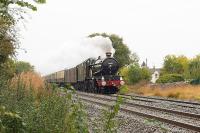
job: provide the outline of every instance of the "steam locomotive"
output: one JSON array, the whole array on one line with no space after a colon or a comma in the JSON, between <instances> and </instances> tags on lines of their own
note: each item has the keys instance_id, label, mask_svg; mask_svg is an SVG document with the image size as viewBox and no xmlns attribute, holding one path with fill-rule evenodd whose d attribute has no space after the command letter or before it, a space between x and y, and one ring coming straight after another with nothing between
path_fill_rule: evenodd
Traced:
<instances>
[{"instance_id":1,"label":"steam locomotive","mask_svg":"<svg viewBox=\"0 0 200 133\"><path fill-rule=\"evenodd\" d=\"M119 64L117 60L110 55L113 53L107 52L106 54L106 58L101 58L100 55L98 59L92 58L90 58L73 68L62 70L48 75L44 77L46 81L50 83L54 83L58 84L62 86L68 84L70 84L77 90L88 92L109 94L113 93L117 93L119 91L119 87L125 83L120 75L117 74L119 68Z\"/></svg>"}]
</instances>

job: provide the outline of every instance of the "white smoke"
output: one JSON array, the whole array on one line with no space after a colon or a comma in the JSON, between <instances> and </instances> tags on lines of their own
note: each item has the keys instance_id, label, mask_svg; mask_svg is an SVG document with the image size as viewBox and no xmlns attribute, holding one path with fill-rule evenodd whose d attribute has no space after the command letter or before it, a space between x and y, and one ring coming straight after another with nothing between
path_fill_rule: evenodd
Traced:
<instances>
[{"instance_id":1,"label":"white smoke","mask_svg":"<svg viewBox=\"0 0 200 133\"><path fill-rule=\"evenodd\" d=\"M98 56L101 56L102 58L106 57L106 52L111 52L113 55L115 52L115 50L112 46L112 42L111 41L108 37L96 36L95 37L89 38L85 38L80 42L67 42L65 43L60 47L54 50L51 55L52 55L49 59L47 65L45 65L43 66L47 68L45 73L48 74L57 71L67 68L75 67L77 65L81 63L87 59L92 57L93 58L98 58ZM49 67L49 64L51 64L51 67Z\"/></svg>"},{"instance_id":2,"label":"white smoke","mask_svg":"<svg viewBox=\"0 0 200 133\"><path fill-rule=\"evenodd\" d=\"M106 57L106 52L111 52L113 54L115 53L115 49L112 47L112 43L110 39L108 37L96 36L95 37L89 38L85 38L81 44L84 48L82 51L84 54L85 52L87 56L88 53L88 57L95 57L93 58L97 57L95 58L99 57L97 56Z\"/></svg>"}]
</instances>

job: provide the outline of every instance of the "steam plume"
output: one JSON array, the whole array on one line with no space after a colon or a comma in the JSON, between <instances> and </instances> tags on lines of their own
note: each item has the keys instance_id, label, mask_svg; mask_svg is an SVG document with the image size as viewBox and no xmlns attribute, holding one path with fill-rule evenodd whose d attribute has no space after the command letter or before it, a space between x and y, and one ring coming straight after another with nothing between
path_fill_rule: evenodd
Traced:
<instances>
[{"instance_id":1,"label":"steam plume","mask_svg":"<svg viewBox=\"0 0 200 133\"><path fill-rule=\"evenodd\" d=\"M106 57L106 52L112 52L110 53L114 54L115 50L112 46L112 42L111 41L107 36L106 38L101 36L94 36L96 37L89 38L85 38L80 42L68 42L64 43L61 47L54 50L52 54L52 57L50 57L48 63L45 64L52 64L51 67L47 66L45 67L50 69L48 70L47 68L46 72L47 74L50 73L67 68L75 67L77 65L81 63L87 59L93 57L91 58L96 58L99 56L103 57L102 58Z\"/></svg>"}]
</instances>

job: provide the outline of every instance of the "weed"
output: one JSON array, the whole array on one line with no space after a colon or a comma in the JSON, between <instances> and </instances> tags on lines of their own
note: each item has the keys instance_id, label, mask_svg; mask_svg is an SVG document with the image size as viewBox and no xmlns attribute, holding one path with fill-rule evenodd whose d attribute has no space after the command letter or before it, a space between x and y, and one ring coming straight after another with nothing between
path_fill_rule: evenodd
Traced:
<instances>
[{"instance_id":1,"label":"weed","mask_svg":"<svg viewBox=\"0 0 200 133\"><path fill-rule=\"evenodd\" d=\"M160 121L153 119L146 119L145 124L152 126L155 126L160 128L160 129L163 133L167 133L168 132L168 128L167 130Z\"/></svg>"},{"instance_id":2,"label":"weed","mask_svg":"<svg viewBox=\"0 0 200 133\"><path fill-rule=\"evenodd\" d=\"M125 85L121 86L120 89L119 94L126 94L128 91L128 87Z\"/></svg>"},{"instance_id":3,"label":"weed","mask_svg":"<svg viewBox=\"0 0 200 133\"><path fill-rule=\"evenodd\" d=\"M95 119L95 122L93 126L94 126L94 132L101 133L116 133L118 128L118 121L116 117L120 109L120 106L122 103L123 102L122 97L118 96L116 103L116 104L107 110L106 109L102 110L102 114L100 118Z\"/></svg>"},{"instance_id":4,"label":"weed","mask_svg":"<svg viewBox=\"0 0 200 133\"><path fill-rule=\"evenodd\" d=\"M7 133L6 131L13 132L18 132L47 133L51 132L56 133L63 133L67 132L74 133L88 133L89 129L87 119L87 115L85 111L85 108L75 93L74 89L68 85L69 90L66 88L59 89L58 87L43 83L43 79L39 76L34 74L28 73L24 73L15 77L6 84L4 82L4 86L0 86L0 106L5 106L6 110L8 113L0 116L0 131ZM109 133L113 132L117 132L117 123L116 116L119 110L122 99L119 97L115 105L109 110L104 110L103 116L100 122L96 127L96 131ZM6 123L6 119L7 120L12 123ZM9 126L12 125L12 127Z\"/></svg>"}]
</instances>

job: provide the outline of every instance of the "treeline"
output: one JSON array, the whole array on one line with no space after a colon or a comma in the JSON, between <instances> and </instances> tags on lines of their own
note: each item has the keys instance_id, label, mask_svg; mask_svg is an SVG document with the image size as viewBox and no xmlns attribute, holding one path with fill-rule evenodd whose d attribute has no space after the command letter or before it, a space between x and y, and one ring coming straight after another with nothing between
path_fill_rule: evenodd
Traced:
<instances>
[{"instance_id":1,"label":"treeline","mask_svg":"<svg viewBox=\"0 0 200 133\"><path fill-rule=\"evenodd\" d=\"M161 68L159 79L155 82L160 83L167 83L178 82L183 81L188 82L192 84L200 84L200 55L198 55L195 57L190 59L185 56L181 55L182 56L168 55L164 58L163 68ZM152 77L151 76L152 73L151 73L150 69L146 66L140 66L138 62L136 62L126 66L122 67L120 71L120 74L124 76L125 81L129 84L133 84L137 83L141 81L145 81L149 82Z\"/></svg>"},{"instance_id":2,"label":"treeline","mask_svg":"<svg viewBox=\"0 0 200 133\"><path fill-rule=\"evenodd\" d=\"M32 66L29 62L19 61L13 60L9 59L11 60L6 61L6 63L5 63L1 66L0 73L0 79L3 80L11 79L11 78L15 76L13 75L18 75L22 73L23 72L34 72L34 66Z\"/></svg>"},{"instance_id":3,"label":"treeline","mask_svg":"<svg viewBox=\"0 0 200 133\"><path fill-rule=\"evenodd\" d=\"M164 58L164 64L160 74L160 77L157 82L160 83L172 82L185 81L189 82L193 84L199 84L200 82L200 55L198 55L195 57L190 59L185 56L181 55L182 56L169 55Z\"/></svg>"}]
</instances>

